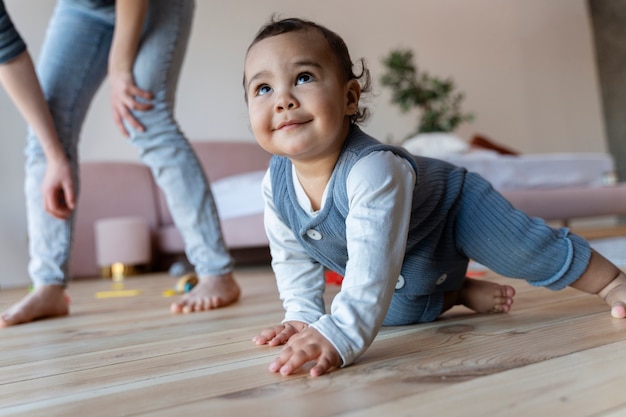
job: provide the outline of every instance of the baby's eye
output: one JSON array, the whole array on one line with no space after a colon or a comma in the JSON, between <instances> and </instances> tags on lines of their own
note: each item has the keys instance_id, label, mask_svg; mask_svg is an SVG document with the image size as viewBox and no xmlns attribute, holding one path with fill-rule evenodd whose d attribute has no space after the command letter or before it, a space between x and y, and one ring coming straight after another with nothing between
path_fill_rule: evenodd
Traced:
<instances>
[{"instance_id":1,"label":"baby's eye","mask_svg":"<svg viewBox=\"0 0 626 417\"><path fill-rule=\"evenodd\" d=\"M265 84L264 84L257 87L256 90L257 95L264 95L271 92L272 90L272 89L269 85Z\"/></svg>"},{"instance_id":2,"label":"baby's eye","mask_svg":"<svg viewBox=\"0 0 626 417\"><path fill-rule=\"evenodd\" d=\"M313 76L311 74L305 73L301 73L303 74L298 75L297 79L296 84L301 84L308 83L314 80Z\"/></svg>"}]
</instances>

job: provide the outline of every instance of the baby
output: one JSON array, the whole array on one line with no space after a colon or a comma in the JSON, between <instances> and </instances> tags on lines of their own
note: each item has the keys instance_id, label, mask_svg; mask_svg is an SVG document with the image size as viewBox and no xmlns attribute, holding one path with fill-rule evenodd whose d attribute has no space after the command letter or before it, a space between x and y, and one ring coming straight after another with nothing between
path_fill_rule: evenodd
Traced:
<instances>
[{"instance_id":1,"label":"baby","mask_svg":"<svg viewBox=\"0 0 626 417\"><path fill-rule=\"evenodd\" d=\"M260 146L274 155L264 181L265 221L278 288L286 314L282 323L262 331L252 340L258 345L285 345L269 370L289 376L308 362L314 362L309 375L316 376L350 364L369 347L382 325L403 325L432 321L454 305L462 304L479 313L508 313L516 291L510 286L465 277L470 258L503 275L527 280L530 284L557 290L570 286L602 297L612 308L613 317L626 318L626 275L591 248L585 240L565 229L556 229L513 208L484 178L442 161L410 155L401 148L385 145L363 132L357 125L367 114L359 103L361 94L369 89L369 74L363 61L357 75L344 41L337 34L313 22L292 18L269 23L260 30L247 51L244 72L244 88L252 130ZM323 296L325 284L324 267L344 275L343 285L326 314Z\"/></svg>"}]
</instances>

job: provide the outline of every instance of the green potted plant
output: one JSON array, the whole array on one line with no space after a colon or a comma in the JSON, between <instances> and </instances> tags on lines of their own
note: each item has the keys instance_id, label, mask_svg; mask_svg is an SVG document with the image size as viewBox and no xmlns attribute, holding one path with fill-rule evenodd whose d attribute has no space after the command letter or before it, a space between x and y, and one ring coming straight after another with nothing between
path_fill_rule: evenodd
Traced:
<instances>
[{"instance_id":1,"label":"green potted plant","mask_svg":"<svg viewBox=\"0 0 626 417\"><path fill-rule=\"evenodd\" d=\"M391 89L392 93L391 103L399 106L404 113L415 108L419 109L420 113L417 130L408 136L412 138L423 134L438 133L452 133L461 123L473 120L475 115L468 113L464 113L461 109L461 104L465 96L464 93L456 91L456 87L452 78L442 79L432 76L424 71L419 71L415 64L412 50L407 50L398 49L393 51L381 61L386 69L381 78L382 85Z\"/></svg>"}]
</instances>

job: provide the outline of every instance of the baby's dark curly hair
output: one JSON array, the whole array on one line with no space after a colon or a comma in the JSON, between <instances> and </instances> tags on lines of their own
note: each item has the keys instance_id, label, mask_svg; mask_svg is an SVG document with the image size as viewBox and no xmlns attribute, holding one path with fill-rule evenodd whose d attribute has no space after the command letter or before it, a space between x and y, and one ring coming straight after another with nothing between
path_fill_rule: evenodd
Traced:
<instances>
[{"instance_id":1,"label":"baby's dark curly hair","mask_svg":"<svg viewBox=\"0 0 626 417\"><path fill-rule=\"evenodd\" d=\"M363 58L359 59L360 71L357 75L353 69L354 66L350 56L349 51L344 41L339 35L323 26L308 20L297 18L292 18L278 19L273 17L270 22L261 28L248 48L248 51L257 43L265 39L275 36L291 32L312 30L321 33L327 41L338 62L342 78L346 82L353 79L358 81L361 86L361 94L369 93L371 89L371 76L369 71ZM359 123L365 121L369 116L369 110L365 107L359 105L357 112L351 116L351 123Z\"/></svg>"}]
</instances>

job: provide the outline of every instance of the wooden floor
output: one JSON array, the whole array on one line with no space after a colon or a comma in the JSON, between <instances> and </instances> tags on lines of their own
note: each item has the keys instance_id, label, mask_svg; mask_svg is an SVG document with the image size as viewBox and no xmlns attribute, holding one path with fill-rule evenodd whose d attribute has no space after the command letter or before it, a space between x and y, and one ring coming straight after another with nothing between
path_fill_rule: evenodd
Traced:
<instances>
[{"instance_id":1,"label":"wooden floor","mask_svg":"<svg viewBox=\"0 0 626 417\"><path fill-rule=\"evenodd\" d=\"M163 297L163 291L174 287L175 279L163 274L146 275L126 280L125 287L142 291L136 297L96 299L94 293L111 289L111 281L99 280L74 282L70 287L72 314L68 318L49 320L0 330L0 416L8 416L272 416L534 416L626 416L626 321L611 319L606 307L599 299L569 289L557 293L531 287L523 282L505 280L518 290L513 311L507 315L473 315L459 307L432 324L384 329L358 363L314 380L304 373L285 378L267 371L267 367L280 348L256 347L250 340L260 329L279 322L283 315L272 275L267 266L239 268L236 273L243 289L243 298L234 306L205 313L175 316L169 313L171 298ZM0 305L2 309L23 295L24 290L1 290ZM329 299L338 287L329 287Z\"/></svg>"}]
</instances>

